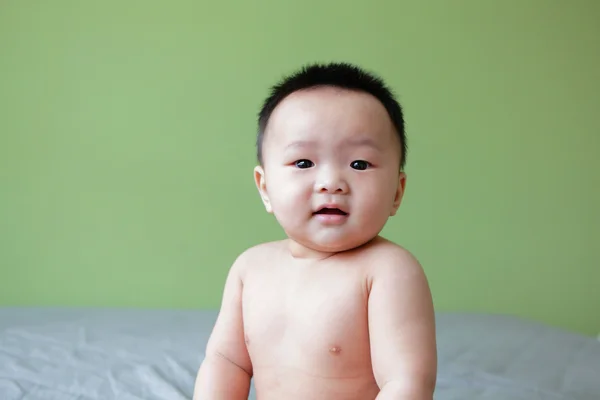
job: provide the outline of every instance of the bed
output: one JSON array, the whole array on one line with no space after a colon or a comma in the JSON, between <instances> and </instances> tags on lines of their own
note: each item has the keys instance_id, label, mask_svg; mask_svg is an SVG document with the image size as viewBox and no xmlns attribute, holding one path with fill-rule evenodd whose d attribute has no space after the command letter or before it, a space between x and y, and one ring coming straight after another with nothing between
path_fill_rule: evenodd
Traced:
<instances>
[{"instance_id":1,"label":"bed","mask_svg":"<svg viewBox=\"0 0 600 400\"><path fill-rule=\"evenodd\" d=\"M192 399L193 384L198 367L202 359L204 347L216 317L216 311L52 308L0 308L0 400L165 400ZM435 400L493 400L600 400L600 342L594 339L511 316L453 313L437 314L439 357L439 372ZM256 398L252 389L250 399Z\"/></svg>"}]
</instances>

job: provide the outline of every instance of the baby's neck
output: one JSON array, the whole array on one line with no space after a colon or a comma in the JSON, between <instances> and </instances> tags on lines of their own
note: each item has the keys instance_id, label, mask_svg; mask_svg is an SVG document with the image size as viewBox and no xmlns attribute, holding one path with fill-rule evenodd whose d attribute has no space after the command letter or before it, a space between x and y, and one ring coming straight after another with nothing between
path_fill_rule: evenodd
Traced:
<instances>
[{"instance_id":1,"label":"baby's neck","mask_svg":"<svg viewBox=\"0 0 600 400\"><path fill-rule=\"evenodd\" d=\"M381 239L379 235L371 240L357 247L342 251L324 251L315 249L302 244L295 241L291 239L287 239L287 246L290 255L293 259L298 260L317 261L324 260L333 256L340 253L344 253L350 251L355 250L362 247L368 246L369 244Z\"/></svg>"},{"instance_id":2,"label":"baby's neck","mask_svg":"<svg viewBox=\"0 0 600 400\"><path fill-rule=\"evenodd\" d=\"M309 260L317 261L326 259L338 253L334 252L321 251L305 246L291 239L288 239L287 247L292 258L300 260L304 259Z\"/></svg>"}]
</instances>

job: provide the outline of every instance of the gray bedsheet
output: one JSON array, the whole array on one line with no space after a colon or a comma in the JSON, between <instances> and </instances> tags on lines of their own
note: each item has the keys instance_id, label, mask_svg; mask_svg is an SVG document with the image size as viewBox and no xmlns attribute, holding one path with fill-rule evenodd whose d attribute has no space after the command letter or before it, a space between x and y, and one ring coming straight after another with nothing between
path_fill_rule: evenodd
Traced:
<instances>
[{"instance_id":1,"label":"gray bedsheet","mask_svg":"<svg viewBox=\"0 0 600 400\"><path fill-rule=\"evenodd\" d=\"M191 399L196 372L203 357L203 350L216 316L214 311L125 310L78 309L0 308L0 400L119 400ZM439 372L435 400L468 399L497 400L596 400L600 399L600 343L594 339L569 333L512 317L468 314L439 314L438 318Z\"/></svg>"}]
</instances>

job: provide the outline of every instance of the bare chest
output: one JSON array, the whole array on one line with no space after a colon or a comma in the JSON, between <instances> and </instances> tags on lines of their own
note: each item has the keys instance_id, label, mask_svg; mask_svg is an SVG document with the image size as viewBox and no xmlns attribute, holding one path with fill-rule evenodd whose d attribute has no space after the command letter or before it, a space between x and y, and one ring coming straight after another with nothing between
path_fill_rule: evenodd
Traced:
<instances>
[{"instance_id":1,"label":"bare chest","mask_svg":"<svg viewBox=\"0 0 600 400\"><path fill-rule=\"evenodd\" d=\"M311 273L307 274L276 274L250 279L244 284L243 301L244 328L249 353L255 369L263 367L289 367L322 375L333 376L357 373L370 368L370 359L366 295L363 282L357 274L344 275Z\"/></svg>"}]
</instances>

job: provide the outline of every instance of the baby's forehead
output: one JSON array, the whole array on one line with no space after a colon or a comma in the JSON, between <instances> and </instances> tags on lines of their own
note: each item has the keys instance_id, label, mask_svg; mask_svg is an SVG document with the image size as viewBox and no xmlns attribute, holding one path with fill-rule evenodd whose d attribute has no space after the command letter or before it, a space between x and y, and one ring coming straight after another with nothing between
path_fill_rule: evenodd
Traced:
<instances>
[{"instance_id":1,"label":"baby's forehead","mask_svg":"<svg viewBox=\"0 0 600 400\"><path fill-rule=\"evenodd\" d=\"M334 88L315 88L296 92L284 99L275 109L272 114L265 133L281 140L297 140L302 136L335 137L350 135L355 136L369 136L376 141L381 135L387 139L390 132L395 131L392 121L383 104L373 96L367 93Z\"/></svg>"}]
</instances>

